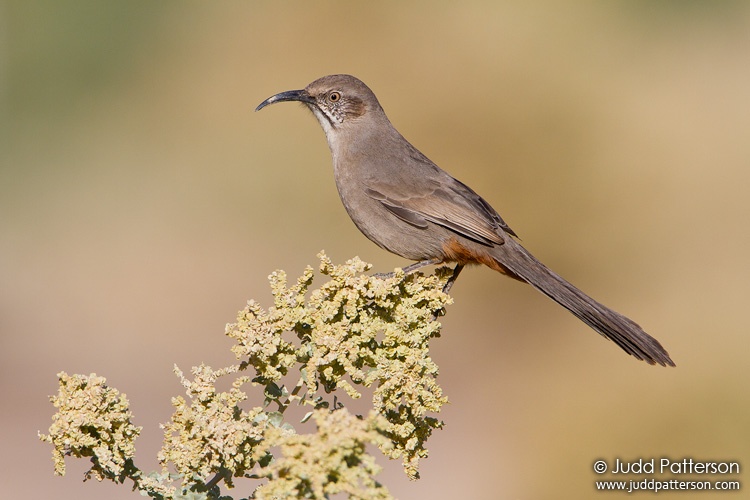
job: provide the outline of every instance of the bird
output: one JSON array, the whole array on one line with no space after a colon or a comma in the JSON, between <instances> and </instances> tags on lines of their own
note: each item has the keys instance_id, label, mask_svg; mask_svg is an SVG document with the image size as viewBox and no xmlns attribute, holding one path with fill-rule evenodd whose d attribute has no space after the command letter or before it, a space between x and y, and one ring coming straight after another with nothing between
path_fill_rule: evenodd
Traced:
<instances>
[{"instance_id":1,"label":"bird","mask_svg":"<svg viewBox=\"0 0 750 500\"><path fill-rule=\"evenodd\" d=\"M605 338L611 340L627 353L652 365L676 366L664 347L632 320L593 299L543 264L521 245L517 235L490 204L472 189L439 167L403 137L391 123L373 91L362 81L352 75L336 74L318 78L303 89L286 91L273 95L259 104L256 111L278 102L299 101L312 112L323 129L332 155L335 184L346 211L358 229L376 245L414 263L403 268L407 273L428 265L457 264L446 287L447 292L465 265L479 264L519 281L527 283L559 304Z\"/></svg>"}]
</instances>

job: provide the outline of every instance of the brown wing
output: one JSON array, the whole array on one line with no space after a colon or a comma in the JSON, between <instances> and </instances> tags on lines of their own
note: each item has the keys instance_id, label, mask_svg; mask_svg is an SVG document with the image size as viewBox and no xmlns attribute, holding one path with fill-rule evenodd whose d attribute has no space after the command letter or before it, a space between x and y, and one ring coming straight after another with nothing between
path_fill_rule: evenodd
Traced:
<instances>
[{"instance_id":1,"label":"brown wing","mask_svg":"<svg viewBox=\"0 0 750 500\"><path fill-rule=\"evenodd\" d=\"M442 226L464 237L488 246L504 244L504 232L515 236L515 234L489 204L466 185L445 174L442 178L433 182L426 182L418 188L419 193L414 193L414 187L410 186L408 193L402 186L381 181L369 181L366 190L367 195L383 204L385 208L404 221L416 227L427 228L429 222Z\"/></svg>"}]
</instances>

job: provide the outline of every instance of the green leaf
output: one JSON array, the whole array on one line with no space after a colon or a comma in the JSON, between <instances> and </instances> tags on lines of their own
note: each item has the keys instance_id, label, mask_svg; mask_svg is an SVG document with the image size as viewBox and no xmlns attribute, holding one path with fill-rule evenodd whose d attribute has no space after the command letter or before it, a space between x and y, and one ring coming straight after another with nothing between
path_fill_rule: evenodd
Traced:
<instances>
[{"instance_id":1,"label":"green leaf","mask_svg":"<svg viewBox=\"0 0 750 500\"><path fill-rule=\"evenodd\" d=\"M280 427L283 421L283 414L275 411L276 412L268 412L268 419L269 423L275 427Z\"/></svg>"},{"instance_id":2,"label":"green leaf","mask_svg":"<svg viewBox=\"0 0 750 500\"><path fill-rule=\"evenodd\" d=\"M275 400L282 397L283 393L281 388L275 383L271 382L265 386L264 393L266 397L272 399L270 400Z\"/></svg>"}]
</instances>

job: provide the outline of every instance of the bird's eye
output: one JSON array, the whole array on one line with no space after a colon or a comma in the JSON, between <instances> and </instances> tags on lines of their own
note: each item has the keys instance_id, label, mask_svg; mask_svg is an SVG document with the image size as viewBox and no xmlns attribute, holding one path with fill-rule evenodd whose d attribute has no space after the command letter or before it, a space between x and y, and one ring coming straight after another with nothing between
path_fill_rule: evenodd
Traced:
<instances>
[{"instance_id":1,"label":"bird's eye","mask_svg":"<svg viewBox=\"0 0 750 500\"><path fill-rule=\"evenodd\" d=\"M334 91L328 95L329 102L336 102L340 100L341 96L340 92Z\"/></svg>"}]
</instances>

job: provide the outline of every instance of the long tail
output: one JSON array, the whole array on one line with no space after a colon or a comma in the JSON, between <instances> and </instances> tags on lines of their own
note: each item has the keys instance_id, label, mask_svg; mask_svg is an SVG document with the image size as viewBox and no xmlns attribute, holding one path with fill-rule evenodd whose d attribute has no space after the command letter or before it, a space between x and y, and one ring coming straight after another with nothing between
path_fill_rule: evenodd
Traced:
<instances>
[{"instance_id":1,"label":"long tail","mask_svg":"<svg viewBox=\"0 0 750 500\"><path fill-rule=\"evenodd\" d=\"M637 324L628 318L594 300L545 266L518 243L510 238L505 244L495 247L490 254L500 268L494 268L528 283L561 305L604 337L614 342L629 354L652 365L675 366L668 353L657 340L650 336Z\"/></svg>"}]
</instances>

